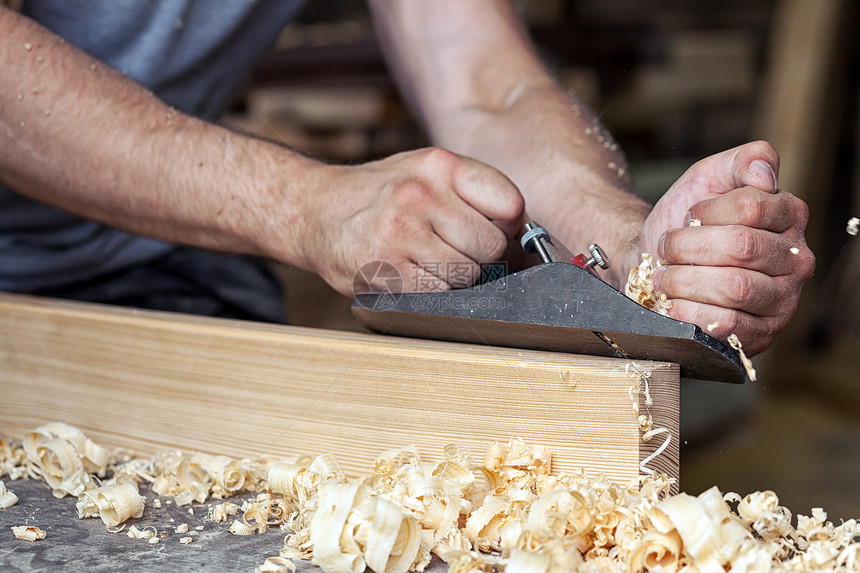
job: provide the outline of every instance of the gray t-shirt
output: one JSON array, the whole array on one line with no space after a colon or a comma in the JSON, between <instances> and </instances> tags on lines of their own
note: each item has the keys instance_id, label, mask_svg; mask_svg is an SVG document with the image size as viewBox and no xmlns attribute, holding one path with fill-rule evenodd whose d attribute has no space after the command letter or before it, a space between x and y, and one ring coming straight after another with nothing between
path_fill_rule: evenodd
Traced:
<instances>
[{"instance_id":1,"label":"gray t-shirt","mask_svg":"<svg viewBox=\"0 0 860 573\"><path fill-rule=\"evenodd\" d=\"M247 78L254 66L300 7L302 0L24 0L22 13L151 90L164 101L182 111L209 120L217 119ZM159 257L174 248L170 243L133 235L34 201L0 186L0 290L28 291L61 286L99 276Z\"/></svg>"}]
</instances>

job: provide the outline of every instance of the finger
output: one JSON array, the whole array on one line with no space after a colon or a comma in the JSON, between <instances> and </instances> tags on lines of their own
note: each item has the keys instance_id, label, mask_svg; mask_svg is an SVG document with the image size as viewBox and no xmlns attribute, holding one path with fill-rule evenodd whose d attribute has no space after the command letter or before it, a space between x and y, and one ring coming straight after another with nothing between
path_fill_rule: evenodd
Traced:
<instances>
[{"instance_id":1,"label":"finger","mask_svg":"<svg viewBox=\"0 0 860 573\"><path fill-rule=\"evenodd\" d=\"M486 219L469 206L464 204L460 207L452 209L440 209L430 214L428 218L433 232L453 249L473 261L485 263L499 260L508 245L508 236L493 222Z\"/></svg>"},{"instance_id":2,"label":"finger","mask_svg":"<svg viewBox=\"0 0 860 573\"><path fill-rule=\"evenodd\" d=\"M461 199L484 217L493 221L506 222L518 221L524 208L524 200L518 189L506 176L496 169L479 161L438 148L429 148L411 153L426 175L427 179L443 186L452 188Z\"/></svg>"},{"instance_id":3,"label":"finger","mask_svg":"<svg viewBox=\"0 0 860 573\"><path fill-rule=\"evenodd\" d=\"M772 277L758 272L732 267L706 267L690 265L670 265L661 268L655 279L656 288L670 299L683 299L725 308L736 309L761 317L776 317L789 316L796 308L798 298L791 289L792 281L786 277Z\"/></svg>"},{"instance_id":4,"label":"finger","mask_svg":"<svg viewBox=\"0 0 860 573\"><path fill-rule=\"evenodd\" d=\"M439 277L420 265L410 261L403 263L397 267L403 277L402 292L438 292L451 290L451 286Z\"/></svg>"},{"instance_id":5,"label":"finger","mask_svg":"<svg viewBox=\"0 0 860 573\"><path fill-rule=\"evenodd\" d=\"M510 236L516 233L521 225L524 212L524 199L514 184L501 172L485 164L469 158L463 157L463 164L454 181L454 188L458 195L470 206L495 223Z\"/></svg>"},{"instance_id":6,"label":"finger","mask_svg":"<svg viewBox=\"0 0 860 573\"><path fill-rule=\"evenodd\" d=\"M755 141L702 159L691 167L686 174L705 183L711 192L721 194L733 189L749 186L768 192L776 192L779 168L779 156L773 146L763 141Z\"/></svg>"},{"instance_id":7,"label":"finger","mask_svg":"<svg viewBox=\"0 0 860 573\"><path fill-rule=\"evenodd\" d=\"M736 334L741 342L745 353L749 356L754 356L769 347L779 329L771 319L764 318L741 311L713 305L682 299L674 299L668 312L670 317L696 325L712 336L724 340L731 334Z\"/></svg>"},{"instance_id":8,"label":"finger","mask_svg":"<svg viewBox=\"0 0 860 573\"><path fill-rule=\"evenodd\" d=\"M437 237L424 241L418 241L411 246L409 258L412 264L424 271L413 275L425 281L425 285L411 285L414 292L424 292L454 288L464 288L475 284L480 276L481 269L478 263ZM446 288L438 288L433 286L432 282L441 282Z\"/></svg>"},{"instance_id":9,"label":"finger","mask_svg":"<svg viewBox=\"0 0 860 573\"><path fill-rule=\"evenodd\" d=\"M787 275L798 272L805 259L795 255L791 249L796 247L782 234L739 225L706 226L672 229L663 234L658 243L658 255L664 263L682 265L695 265L707 267L737 267L761 272L771 276ZM803 245L804 253L808 249Z\"/></svg>"},{"instance_id":10,"label":"finger","mask_svg":"<svg viewBox=\"0 0 860 573\"><path fill-rule=\"evenodd\" d=\"M374 224L379 236L396 238L398 245L406 244L416 248L409 254L422 260L441 262L445 260L441 252L433 251L444 243L458 252L460 257L482 262L497 261L507 246L507 235L497 226L463 200L451 187L451 181L441 180L425 181L417 179L406 179L395 184L386 200L392 203L386 207L396 215L385 218Z\"/></svg>"},{"instance_id":11,"label":"finger","mask_svg":"<svg viewBox=\"0 0 860 573\"><path fill-rule=\"evenodd\" d=\"M804 229L808 218L808 210L804 202L788 192L781 191L774 193L768 193L752 187L736 189L712 199L708 199L695 204L690 210L690 219L697 219L704 225L741 225L776 232L782 232L796 226L800 229Z\"/></svg>"}]
</instances>

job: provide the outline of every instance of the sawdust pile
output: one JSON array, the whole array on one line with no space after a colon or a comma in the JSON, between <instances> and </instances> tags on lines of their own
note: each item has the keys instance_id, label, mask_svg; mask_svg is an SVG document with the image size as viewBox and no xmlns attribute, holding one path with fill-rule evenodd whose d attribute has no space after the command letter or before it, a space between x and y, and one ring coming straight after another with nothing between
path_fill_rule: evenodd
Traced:
<instances>
[{"instance_id":1,"label":"sawdust pile","mask_svg":"<svg viewBox=\"0 0 860 573\"><path fill-rule=\"evenodd\" d=\"M211 508L210 519L223 522L242 512L229 528L231 533L250 535L278 526L288 532L278 556L267 559L260 571L293 570L291 559L311 559L325 571L374 571L392 573L425 569L434 554L448 564L450 571L587 571L650 572L857 571L860 566L860 524L854 519L835 526L822 509L812 509L812 516L797 516L797 525L772 491L756 492L744 497L712 488L698 496L670 495L671 481L662 474L645 476L625 486L585 472L552 476L550 451L515 439L506 444L491 443L483 459L477 462L453 445L445 448L443 461L423 461L414 447L384 451L375 461L368 476L349 480L332 454L298 457L276 463L172 452L149 458L114 457L108 465L107 451L88 440L80 430L64 424L48 424L27 435L23 444L0 443L0 476L43 478L56 495L78 495L79 518L98 515L111 527L143 514L143 499L136 486L141 479L183 504L250 491L264 492L240 506L226 501ZM96 488L93 484L111 465L112 478Z\"/></svg>"}]
</instances>

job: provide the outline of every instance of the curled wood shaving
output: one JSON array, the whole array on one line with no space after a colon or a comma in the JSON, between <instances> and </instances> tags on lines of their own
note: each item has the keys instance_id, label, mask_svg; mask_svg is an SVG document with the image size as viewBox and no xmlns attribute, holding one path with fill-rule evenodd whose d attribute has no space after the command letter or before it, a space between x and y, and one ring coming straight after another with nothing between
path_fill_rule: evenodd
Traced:
<instances>
[{"instance_id":1,"label":"curled wood shaving","mask_svg":"<svg viewBox=\"0 0 860 573\"><path fill-rule=\"evenodd\" d=\"M128 537L136 539L151 539L157 537L158 533L155 527L151 526L147 526L142 530L138 529L135 525L131 525L127 534Z\"/></svg>"},{"instance_id":2,"label":"curled wood shaving","mask_svg":"<svg viewBox=\"0 0 860 573\"><path fill-rule=\"evenodd\" d=\"M94 517L98 515L107 526L115 527L131 518L138 518L142 516L145 505L145 499L139 494L136 484L123 483L125 484L111 484L87 491L82 493L76 505L79 518Z\"/></svg>"},{"instance_id":3,"label":"curled wood shaving","mask_svg":"<svg viewBox=\"0 0 860 573\"><path fill-rule=\"evenodd\" d=\"M167 452L155 457L147 469L138 471L150 479L154 494L165 496L171 496L180 507L194 502L204 503L210 495L217 500L244 491L256 491L263 488L270 463L263 459L254 461L233 459L226 456L212 456L198 453L190 455L179 452Z\"/></svg>"},{"instance_id":4,"label":"curled wood shaving","mask_svg":"<svg viewBox=\"0 0 860 573\"><path fill-rule=\"evenodd\" d=\"M733 333L728 336L727 340L730 346L738 352L742 363L746 371L748 376L751 381L756 381L756 371L751 360L746 356L742 348L742 345L738 337Z\"/></svg>"},{"instance_id":5,"label":"curled wood shaving","mask_svg":"<svg viewBox=\"0 0 860 573\"><path fill-rule=\"evenodd\" d=\"M18 497L12 492L7 490L4 482L0 479L0 509L4 509L10 507L14 505L18 502Z\"/></svg>"},{"instance_id":6,"label":"curled wood shaving","mask_svg":"<svg viewBox=\"0 0 860 573\"><path fill-rule=\"evenodd\" d=\"M33 542L39 540L45 539L46 535L46 532L40 528L35 526L13 526L11 529L16 539Z\"/></svg>"},{"instance_id":7,"label":"curled wood shaving","mask_svg":"<svg viewBox=\"0 0 860 573\"><path fill-rule=\"evenodd\" d=\"M28 475L28 468L26 464L26 455L21 444L16 444L10 443L0 438L0 478L8 476L10 480L16 480Z\"/></svg>"},{"instance_id":8,"label":"curled wood shaving","mask_svg":"<svg viewBox=\"0 0 860 573\"><path fill-rule=\"evenodd\" d=\"M662 265L659 260L654 261L649 253L643 253L641 262L630 271L624 292L626 296L648 309L668 317L668 310L672 305L665 295L656 291L653 277L655 273Z\"/></svg>"},{"instance_id":9,"label":"curled wood shaving","mask_svg":"<svg viewBox=\"0 0 860 573\"><path fill-rule=\"evenodd\" d=\"M292 561L279 556L271 556L266 558L263 564L258 567L255 573L295 573L296 567Z\"/></svg>"},{"instance_id":10,"label":"curled wood shaving","mask_svg":"<svg viewBox=\"0 0 860 573\"><path fill-rule=\"evenodd\" d=\"M68 495L78 496L85 491L96 487L91 472L103 478L107 467L108 457L107 450L93 443L78 429L63 423L52 423L40 427L24 436L23 447L33 473L41 477L52 489L53 495L58 498Z\"/></svg>"},{"instance_id":11,"label":"curled wood shaving","mask_svg":"<svg viewBox=\"0 0 860 573\"><path fill-rule=\"evenodd\" d=\"M650 394L649 380L652 373L643 371L633 362L625 364L625 372L630 376L636 379L636 383L631 386L628 390L634 413L637 417L639 428L642 433L642 442L649 442L654 436L665 435L663 443L653 452L639 462L640 473L652 475L656 472L647 465L658 457L667 449L671 442L671 432L665 427L653 428L653 418L650 412L650 407L653 403L653 399ZM642 415L639 407L640 395L647 411Z\"/></svg>"},{"instance_id":12,"label":"curled wood shaving","mask_svg":"<svg viewBox=\"0 0 860 573\"><path fill-rule=\"evenodd\" d=\"M230 502L226 502L210 507L209 512L209 518L217 522L227 521L228 517L238 514L239 509L239 505Z\"/></svg>"},{"instance_id":13,"label":"curled wood shaving","mask_svg":"<svg viewBox=\"0 0 860 573\"><path fill-rule=\"evenodd\" d=\"M404 514L399 505L382 497L372 497L369 488L360 484L346 484L329 481L319 488L319 505L310 525L310 538L314 548L314 559L323 570L364 571L366 567L380 573L402 573L408 570L418 553L421 539L416 517Z\"/></svg>"},{"instance_id":14,"label":"curled wood shaving","mask_svg":"<svg viewBox=\"0 0 860 573\"><path fill-rule=\"evenodd\" d=\"M855 217L851 217L848 222L846 228L846 232L852 236L856 236L860 230L860 218Z\"/></svg>"},{"instance_id":15,"label":"curled wood shaving","mask_svg":"<svg viewBox=\"0 0 860 573\"><path fill-rule=\"evenodd\" d=\"M255 530L253 527L246 523L238 520L234 520L229 529L229 532L235 535L246 536L255 534Z\"/></svg>"}]
</instances>

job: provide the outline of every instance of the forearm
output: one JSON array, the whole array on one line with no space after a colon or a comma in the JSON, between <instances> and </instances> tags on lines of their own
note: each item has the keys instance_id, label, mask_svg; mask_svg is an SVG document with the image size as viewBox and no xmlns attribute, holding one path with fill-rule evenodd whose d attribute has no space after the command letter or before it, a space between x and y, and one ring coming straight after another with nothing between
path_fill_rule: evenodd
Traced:
<instances>
[{"instance_id":1,"label":"forearm","mask_svg":"<svg viewBox=\"0 0 860 573\"><path fill-rule=\"evenodd\" d=\"M376 2L372 3L383 42L393 56L392 66L436 144L483 161L503 171L523 192L529 214L561 238L573 250L582 250L591 242L598 242L615 259L610 280L619 285L638 252L636 241L650 207L633 195L631 181L620 152L590 112L576 99L563 93L535 56L516 15L507 3L495 0L463 2Z\"/></svg>"},{"instance_id":2,"label":"forearm","mask_svg":"<svg viewBox=\"0 0 860 573\"><path fill-rule=\"evenodd\" d=\"M23 17L0 8L0 180L19 193L62 209L140 234L226 251L271 255L266 231L277 224L282 246L299 244L286 235L301 209L301 190L314 176L305 159L277 146L238 135L172 110L147 91ZM287 249L278 252L278 258L300 263L301 254Z\"/></svg>"}]
</instances>

